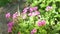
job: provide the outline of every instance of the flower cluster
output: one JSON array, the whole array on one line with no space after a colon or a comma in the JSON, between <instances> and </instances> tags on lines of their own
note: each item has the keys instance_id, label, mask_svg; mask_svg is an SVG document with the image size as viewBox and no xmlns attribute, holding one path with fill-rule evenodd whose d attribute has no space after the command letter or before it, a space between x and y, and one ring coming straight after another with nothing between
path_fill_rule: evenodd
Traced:
<instances>
[{"instance_id":1,"label":"flower cluster","mask_svg":"<svg viewBox=\"0 0 60 34\"><path fill-rule=\"evenodd\" d=\"M14 23L12 22L10 22L7 24L8 28L8 32L12 32L12 28Z\"/></svg>"},{"instance_id":2,"label":"flower cluster","mask_svg":"<svg viewBox=\"0 0 60 34\"><path fill-rule=\"evenodd\" d=\"M11 17L11 14L9 13L8 12L5 16L7 19ZM13 14L12 18L15 19L18 15L17 11L16 13Z\"/></svg>"},{"instance_id":3,"label":"flower cluster","mask_svg":"<svg viewBox=\"0 0 60 34\"><path fill-rule=\"evenodd\" d=\"M33 34L37 32L37 29L35 27L31 32L31 34Z\"/></svg>"},{"instance_id":4,"label":"flower cluster","mask_svg":"<svg viewBox=\"0 0 60 34\"><path fill-rule=\"evenodd\" d=\"M29 7L31 8L28 7L26 8L24 8L23 13L24 14L28 12L29 10L28 16L35 16L41 14L39 13L41 12L37 11L38 7Z\"/></svg>"},{"instance_id":5,"label":"flower cluster","mask_svg":"<svg viewBox=\"0 0 60 34\"><path fill-rule=\"evenodd\" d=\"M43 0L45 1L37 0L32 0L34 1L30 0L25 3L30 6L27 7L27 5L22 11L22 13L21 11L19 15L19 12L15 12L12 16L11 13L7 13L5 16L6 18L11 20L12 21L9 21L7 25L8 27L8 31L9 33L18 34L60 34L59 30L60 32L60 22L59 24L60 20L60 16L59 18L60 14L59 12L60 12L59 8L60 10L59 6L59 2L57 2L58 0L57 1L49 0ZM57 3L58 3L58 4L57 5ZM59 14L56 14L57 13ZM10 18L11 18L12 19L10 19Z\"/></svg>"},{"instance_id":6,"label":"flower cluster","mask_svg":"<svg viewBox=\"0 0 60 34\"><path fill-rule=\"evenodd\" d=\"M53 8L51 6L47 6L45 10L48 11L49 11Z\"/></svg>"},{"instance_id":7,"label":"flower cluster","mask_svg":"<svg viewBox=\"0 0 60 34\"><path fill-rule=\"evenodd\" d=\"M43 26L47 23L46 22L45 20L41 20L43 21L38 20L38 26Z\"/></svg>"},{"instance_id":8,"label":"flower cluster","mask_svg":"<svg viewBox=\"0 0 60 34\"><path fill-rule=\"evenodd\" d=\"M18 15L17 11L16 13L13 14L13 19L15 19Z\"/></svg>"},{"instance_id":9,"label":"flower cluster","mask_svg":"<svg viewBox=\"0 0 60 34\"><path fill-rule=\"evenodd\" d=\"M18 24L16 24L18 28L18 24L20 24L19 27L21 27L21 28L19 28L18 30L24 27L23 26L29 27L34 25L31 24L31 21L30 21L31 19L30 18L32 16L32 17L36 18L36 17L42 17L40 16L40 11L38 11L38 7L27 7L23 9L23 12L21 12L20 16L22 16L20 18L22 17L22 19L19 20L23 20L23 22L22 21L20 21L17 19L18 18L18 12L16 12L12 16L13 21L12 22L10 22L7 25L8 26L8 32L14 32L11 30L14 28L13 26L14 25L14 21L16 18L18 23L19 22ZM37 18L37 20L36 21L38 20L38 22L37 22L37 27L40 27L40 26L45 26L46 22L45 20L42 20L40 21L40 19L39 18ZM34 34L37 33L37 29L34 26L30 32L31 34ZM5 15L7 19L11 17L11 14L10 13L8 13ZM30 21L30 23L29 24L30 24L30 26L27 26L22 24L26 24L29 25L27 24L28 21ZM21 31L18 31L18 33L17 34L21 34ZM28 20L26 19L28 17ZM32 20L32 22L35 20ZM36 24L33 24L36 25ZM30 29L27 29L30 30ZM20 23L20 22L22 22ZM25 23L25 22L27 22ZM33 19L33 18L32 18ZM26 19L26 20L25 19ZM35 22L36 23L36 22ZM22 25L22 26L21 25Z\"/></svg>"},{"instance_id":10,"label":"flower cluster","mask_svg":"<svg viewBox=\"0 0 60 34\"><path fill-rule=\"evenodd\" d=\"M35 16L40 14L39 11L34 11L36 12L29 13L28 16Z\"/></svg>"},{"instance_id":11,"label":"flower cluster","mask_svg":"<svg viewBox=\"0 0 60 34\"><path fill-rule=\"evenodd\" d=\"M7 25L8 27L8 32L12 32L12 28L14 23L12 20L10 23L9 21ZM16 19L18 15L17 11L16 13L13 14L12 19ZM8 19L12 16L10 15L12 14L8 13L4 16Z\"/></svg>"},{"instance_id":12,"label":"flower cluster","mask_svg":"<svg viewBox=\"0 0 60 34\"><path fill-rule=\"evenodd\" d=\"M10 18L10 13L8 13L4 16L7 18Z\"/></svg>"}]
</instances>

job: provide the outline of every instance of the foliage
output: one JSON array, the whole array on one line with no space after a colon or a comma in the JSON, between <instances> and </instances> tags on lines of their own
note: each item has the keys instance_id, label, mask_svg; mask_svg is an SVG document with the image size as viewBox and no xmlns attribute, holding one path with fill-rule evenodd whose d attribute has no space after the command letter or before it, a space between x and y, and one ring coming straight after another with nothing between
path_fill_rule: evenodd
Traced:
<instances>
[{"instance_id":1,"label":"foliage","mask_svg":"<svg viewBox=\"0 0 60 34\"><path fill-rule=\"evenodd\" d=\"M26 4L29 4L30 6L23 9L23 12L17 13L19 12L14 13L12 18L11 16L10 18L10 14L8 13L6 14L6 18L10 19L11 18L14 24L12 27L12 32L11 30L9 33L11 32L13 34L60 34L60 0L27 0ZM10 23L9 21L8 25ZM11 28L11 27L7 26L10 28Z\"/></svg>"}]
</instances>

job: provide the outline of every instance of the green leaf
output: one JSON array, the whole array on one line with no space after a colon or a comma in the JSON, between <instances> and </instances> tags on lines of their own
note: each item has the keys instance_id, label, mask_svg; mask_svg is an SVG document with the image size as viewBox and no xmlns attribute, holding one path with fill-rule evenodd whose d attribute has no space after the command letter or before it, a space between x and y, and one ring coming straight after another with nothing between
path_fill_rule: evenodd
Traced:
<instances>
[{"instance_id":1,"label":"green leaf","mask_svg":"<svg viewBox=\"0 0 60 34\"><path fill-rule=\"evenodd\" d=\"M56 0L56 1L60 1L60 0Z\"/></svg>"},{"instance_id":2,"label":"green leaf","mask_svg":"<svg viewBox=\"0 0 60 34\"><path fill-rule=\"evenodd\" d=\"M58 10L60 13L60 8Z\"/></svg>"},{"instance_id":3,"label":"green leaf","mask_svg":"<svg viewBox=\"0 0 60 34\"><path fill-rule=\"evenodd\" d=\"M35 1L30 5L34 7L35 6L39 4L37 0Z\"/></svg>"},{"instance_id":4,"label":"green leaf","mask_svg":"<svg viewBox=\"0 0 60 34\"><path fill-rule=\"evenodd\" d=\"M58 14L53 17L60 17L60 14Z\"/></svg>"},{"instance_id":5,"label":"green leaf","mask_svg":"<svg viewBox=\"0 0 60 34\"><path fill-rule=\"evenodd\" d=\"M41 8L45 7L47 5L43 4L40 4Z\"/></svg>"}]
</instances>

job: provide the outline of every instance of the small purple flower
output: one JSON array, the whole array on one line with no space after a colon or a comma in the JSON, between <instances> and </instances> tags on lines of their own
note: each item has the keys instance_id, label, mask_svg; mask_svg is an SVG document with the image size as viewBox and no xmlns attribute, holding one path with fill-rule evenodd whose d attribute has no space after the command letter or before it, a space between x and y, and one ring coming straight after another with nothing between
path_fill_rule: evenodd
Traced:
<instances>
[{"instance_id":1,"label":"small purple flower","mask_svg":"<svg viewBox=\"0 0 60 34\"><path fill-rule=\"evenodd\" d=\"M6 25L11 28L12 28L13 24L13 22L10 22Z\"/></svg>"},{"instance_id":2,"label":"small purple flower","mask_svg":"<svg viewBox=\"0 0 60 34\"><path fill-rule=\"evenodd\" d=\"M24 9L23 11L24 15L27 11L27 9Z\"/></svg>"},{"instance_id":3,"label":"small purple flower","mask_svg":"<svg viewBox=\"0 0 60 34\"><path fill-rule=\"evenodd\" d=\"M36 16L35 12L32 12L32 16Z\"/></svg>"},{"instance_id":4,"label":"small purple flower","mask_svg":"<svg viewBox=\"0 0 60 34\"><path fill-rule=\"evenodd\" d=\"M14 23L12 22L10 22L7 24L8 28L8 32L12 32L12 30L11 30L13 26Z\"/></svg>"},{"instance_id":5,"label":"small purple flower","mask_svg":"<svg viewBox=\"0 0 60 34\"><path fill-rule=\"evenodd\" d=\"M28 16L35 16L35 12L31 12L33 13L29 13Z\"/></svg>"},{"instance_id":6,"label":"small purple flower","mask_svg":"<svg viewBox=\"0 0 60 34\"><path fill-rule=\"evenodd\" d=\"M42 25L42 26L46 24L46 21L44 20L41 21Z\"/></svg>"},{"instance_id":7,"label":"small purple flower","mask_svg":"<svg viewBox=\"0 0 60 34\"><path fill-rule=\"evenodd\" d=\"M24 14L28 11L29 7L27 7L23 9L23 12Z\"/></svg>"},{"instance_id":8,"label":"small purple flower","mask_svg":"<svg viewBox=\"0 0 60 34\"><path fill-rule=\"evenodd\" d=\"M39 7L30 7L29 11L30 9L30 12L36 11L38 8Z\"/></svg>"},{"instance_id":9,"label":"small purple flower","mask_svg":"<svg viewBox=\"0 0 60 34\"><path fill-rule=\"evenodd\" d=\"M39 15L41 13L39 11L35 11L35 15Z\"/></svg>"},{"instance_id":10,"label":"small purple flower","mask_svg":"<svg viewBox=\"0 0 60 34\"><path fill-rule=\"evenodd\" d=\"M42 25L41 21L38 21L37 25L39 26L43 26Z\"/></svg>"},{"instance_id":11,"label":"small purple flower","mask_svg":"<svg viewBox=\"0 0 60 34\"><path fill-rule=\"evenodd\" d=\"M32 13L29 13L28 16L32 16Z\"/></svg>"},{"instance_id":12,"label":"small purple flower","mask_svg":"<svg viewBox=\"0 0 60 34\"><path fill-rule=\"evenodd\" d=\"M29 9L31 13L32 11L33 13L33 8L32 7Z\"/></svg>"},{"instance_id":13,"label":"small purple flower","mask_svg":"<svg viewBox=\"0 0 60 34\"><path fill-rule=\"evenodd\" d=\"M28 16L35 16L40 14L40 12L36 11L35 12L29 13Z\"/></svg>"},{"instance_id":14,"label":"small purple flower","mask_svg":"<svg viewBox=\"0 0 60 34\"><path fill-rule=\"evenodd\" d=\"M45 20L40 21L39 19L37 25L39 26L43 26L47 23L46 22Z\"/></svg>"},{"instance_id":15,"label":"small purple flower","mask_svg":"<svg viewBox=\"0 0 60 34\"><path fill-rule=\"evenodd\" d=\"M8 32L12 32L12 29L10 28L8 28Z\"/></svg>"},{"instance_id":16,"label":"small purple flower","mask_svg":"<svg viewBox=\"0 0 60 34\"><path fill-rule=\"evenodd\" d=\"M39 7L32 7L34 8L32 9L36 11L38 8Z\"/></svg>"},{"instance_id":17,"label":"small purple flower","mask_svg":"<svg viewBox=\"0 0 60 34\"><path fill-rule=\"evenodd\" d=\"M33 34L37 32L37 29L35 27L31 32L31 34Z\"/></svg>"},{"instance_id":18,"label":"small purple flower","mask_svg":"<svg viewBox=\"0 0 60 34\"><path fill-rule=\"evenodd\" d=\"M45 10L48 11L52 9L52 7L51 6L47 6Z\"/></svg>"},{"instance_id":19,"label":"small purple flower","mask_svg":"<svg viewBox=\"0 0 60 34\"><path fill-rule=\"evenodd\" d=\"M7 18L10 18L10 13L8 13L4 16Z\"/></svg>"},{"instance_id":20,"label":"small purple flower","mask_svg":"<svg viewBox=\"0 0 60 34\"><path fill-rule=\"evenodd\" d=\"M17 33L20 34L20 32Z\"/></svg>"},{"instance_id":21,"label":"small purple flower","mask_svg":"<svg viewBox=\"0 0 60 34\"><path fill-rule=\"evenodd\" d=\"M15 19L18 15L17 11L16 13L13 14L13 19Z\"/></svg>"},{"instance_id":22,"label":"small purple flower","mask_svg":"<svg viewBox=\"0 0 60 34\"><path fill-rule=\"evenodd\" d=\"M35 34L32 32L31 30L31 34Z\"/></svg>"}]
</instances>

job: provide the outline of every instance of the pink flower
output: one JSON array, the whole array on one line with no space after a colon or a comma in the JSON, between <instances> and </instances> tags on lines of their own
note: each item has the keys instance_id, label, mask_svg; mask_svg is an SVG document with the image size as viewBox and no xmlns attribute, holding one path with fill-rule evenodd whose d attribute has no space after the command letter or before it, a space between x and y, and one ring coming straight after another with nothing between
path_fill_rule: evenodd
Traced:
<instances>
[{"instance_id":1,"label":"pink flower","mask_svg":"<svg viewBox=\"0 0 60 34\"><path fill-rule=\"evenodd\" d=\"M39 15L40 13L41 12L35 11L35 15Z\"/></svg>"},{"instance_id":2,"label":"pink flower","mask_svg":"<svg viewBox=\"0 0 60 34\"><path fill-rule=\"evenodd\" d=\"M42 26L41 20L40 22L39 20L37 25L39 26Z\"/></svg>"},{"instance_id":3,"label":"pink flower","mask_svg":"<svg viewBox=\"0 0 60 34\"><path fill-rule=\"evenodd\" d=\"M38 31L34 28L32 31L32 32L36 33Z\"/></svg>"},{"instance_id":4,"label":"pink flower","mask_svg":"<svg viewBox=\"0 0 60 34\"><path fill-rule=\"evenodd\" d=\"M29 13L28 16L32 16L32 13Z\"/></svg>"},{"instance_id":5,"label":"pink flower","mask_svg":"<svg viewBox=\"0 0 60 34\"><path fill-rule=\"evenodd\" d=\"M32 12L32 16L36 16L35 12Z\"/></svg>"},{"instance_id":6,"label":"pink flower","mask_svg":"<svg viewBox=\"0 0 60 34\"><path fill-rule=\"evenodd\" d=\"M12 29L10 28L8 28L8 32L12 32Z\"/></svg>"},{"instance_id":7,"label":"pink flower","mask_svg":"<svg viewBox=\"0 0 60 34\"><path fill-rule=\"evenodd\" d=\"M43 26L47 23L46 22L45 20L39 21L39 19L37 25L39 26Z\"/></svg>"},{"instance_id":8,"label":"pink flower","mask_svg":"<svg viewBox=\"0 0 60 34\"><path fill-rule=\"evenodd\" d=\"M35 16L35 12L31 12L33 13L29 13L28 16Z\"/></svg>"},{"instance_id":9,"label":"pink flower","mask_svg":"<svg viewBox=\"0 0 60 34\"><path fill-rule=\"evenodd\" d=\"M31 34L33 34L37 32L36 28L34 28L31 32Z\"/></svg>"},{"instance_id":10,"label":"pink flower","mask_svg":"<svg viewBox=\"0 0 60 34\"><path fill-rule=\"evenodd\" d=\"M11 30L13 26L13 22L10 22L7 24L8 28L8 32L12 32L12 30Z\"/></svg>"},{"instance_id":11,"label":"pink flower","mask_svg":"<svg viewBox=\"0 0 60 34\"><path fill-rule=\"evenodd\" d=\"M37 11L31 13L29 13L28 16L35 16L41 14Z\"/></svg>"},{"instance_id":12,"label":"pink flower","mask_svg":"<svg viewBox=\"0 0 60 34\"><path fill-rule=\"evenodd\" d=\"M32 9L36 11L38 8L39 7L32 7L34 8Z\"/></svg>"},{"instance_id":13,"label":"pink flower","mask_svg":"<svg viewBox=\"0 0 60 34\"><path fill-rule=\"evenodd\" d=\"M45 22L47 21L43 20L41 21L42 25L45 25L47 23Z\"/></svg>"},{"instance_id":14,"label":"pink flower","mask_svg":"<svg viewBox=\"0 0 60 34\"><path fill-rule=\"evenodd\" d=\"M39 7L32 7L28 10L30 10L30 12L36 11L38 8Z\"/></svg>"},{"instance_id":15,"label":"pink flower","mask_svg":"<svg viewBox=\"0 0 60 34\"><path fill-rule=\"evenodd\" d=\"M7 18L10 18L10 13L8 13L4 16Z\"/></svg>"},{"instance_id":16,"label":"pink flower","mask_svg":"<svg viewBox=\"0 0 60 34\"><path fill-rule=\"evenodd\" d=\"M31 13L32 11L33 13L33 8L32 7L29 9Z\"/></svg>"},{"instance_id":17,"label":"pink flower","mask_svg":"<svg viewBox=\"0 0 60 34\"><path fill-rule=\"evenodd\" d=\"M16 13L13 14L13 19L15 19L18 15L17 11Z\"/></svg>"},{"instance_id":18,"label":"pink flower","mask_svg":"<svg viewBox=\"0 0 60 34\"><path fill-rule=\"evenodd\" d=\"M35 34L32 32L31 30L31 34Z\"/></svg>"},{"instance_id":19,"label":"pink flower","mask_svg":"<svg viewBox=\"0 0 60 34\"><path fill-rule=\"evenodd\" d=\"M10 22L6 25L11 28L12 28L12 27L14 23L12 22Z\"/></svg>"},{"instance_id":20,"label":"pink flower","mask_svg":"<svg viewBox=\"0 0 60 34\"><path fill-rule=\"evenodd\" d=\"M23 9L23 12L24 14L28 11L29 7L27 7Z\"/></svg>"},{"instance_id":21,"label":"pink flower","mask_svg":"<svg viewBox=\"0 0 60 34\"><path fill-rule=\"evenodd\" d=\"M48 11L52 9L52 7L51 6L47 6L45 10Z\"/></svg>"},{"instance_id":22,"label":"pink flower","mask_svg":"<svg viewBox=\"0 0 60 34\"><path fill-rule=\"evenodd\" d=\"M25 9L24 8L23 13L26 13L28 11Z\"/></svg>"},{"instance_id":23,"label":"pink flower","mask_svg":"<svg viewBox=\"0 0 60 34\"><path fill-rule=\"evenodd\" d=\"M20 32L17 33L20 34Z\"/></svg>"}]
</instances>

